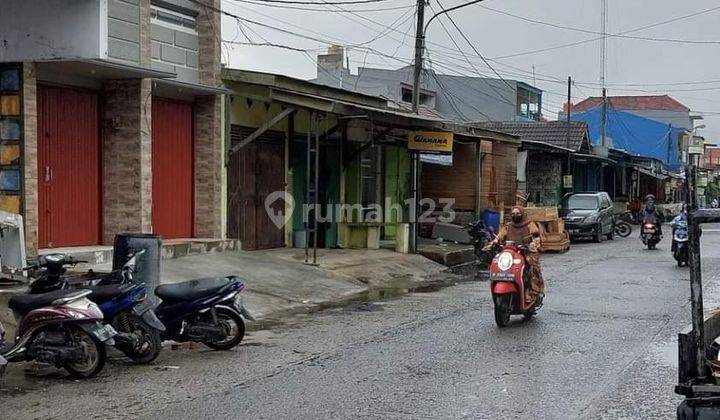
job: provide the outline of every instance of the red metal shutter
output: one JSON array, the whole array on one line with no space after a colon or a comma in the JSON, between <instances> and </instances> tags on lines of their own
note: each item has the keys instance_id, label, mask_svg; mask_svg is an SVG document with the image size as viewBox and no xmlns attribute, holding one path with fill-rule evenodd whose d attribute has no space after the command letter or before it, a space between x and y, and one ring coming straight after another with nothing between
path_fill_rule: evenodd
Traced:
<instances>
[{"instance_id":1,"label":"red metal shutter","mask_svg":"<svg viewBox=\"0 0 720 420\"><path fill-rule=\"evenodd\" d=\"M165 238L193 238L194 179L193 170L193 109L190 103L153 98L152 107L152 143L153 225L153 232Z\"/></svg>"},{"instance_id":2,"label":"red metal shutter","mask_svg":"<svg viewBox=\"0 0 720 420\"><path fill-rule=\"evenodd\" d=\"M38 186L39 242L41 248L48 247L94 245L100 242L101 211L100 198L100 154L98 116L98 98L96 93L85 90L43 85L39 85L37 94L38 108Z\"/></svg>"}]
</instances>

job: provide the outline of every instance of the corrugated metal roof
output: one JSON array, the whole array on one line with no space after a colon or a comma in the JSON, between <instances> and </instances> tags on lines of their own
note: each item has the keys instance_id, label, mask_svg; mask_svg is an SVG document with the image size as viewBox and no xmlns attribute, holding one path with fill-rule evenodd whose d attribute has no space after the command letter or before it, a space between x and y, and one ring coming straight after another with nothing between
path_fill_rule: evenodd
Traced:
<instances>
[{"instance_id":1,"label":"corrugated metal roof","mask_svg":"<svg viewBox=\"0 0 720 420\"><path fill-rule=\"evenodd\" d=\"M474 124L475 126L490 130L498 131L513 135L518 136L523 140L538 142L558 147L570 149L574 151L578 151L583 147L583 143L587 141L587 125L583 122L573 120L570 124L570 135L568 143L568 126L566 121L505 121L503 122L486 122Z\"/></svg>"}]
</instances>

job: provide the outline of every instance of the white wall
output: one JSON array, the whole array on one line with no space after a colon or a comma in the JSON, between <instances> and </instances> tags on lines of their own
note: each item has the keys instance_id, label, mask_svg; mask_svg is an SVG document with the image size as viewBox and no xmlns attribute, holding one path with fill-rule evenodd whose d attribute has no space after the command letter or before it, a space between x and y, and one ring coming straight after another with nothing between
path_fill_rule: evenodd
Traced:
<instances>
[{"instance_id":1,"label":"white wall","mask_svg":"<svg viewBox=\"0 0 720 420\"><path fill-rule=\"evenodd\" d=\"M107 0L3 0L0 9L0 62L12 62L69 58L107 58Z\"/></svg>"}]
</instances>

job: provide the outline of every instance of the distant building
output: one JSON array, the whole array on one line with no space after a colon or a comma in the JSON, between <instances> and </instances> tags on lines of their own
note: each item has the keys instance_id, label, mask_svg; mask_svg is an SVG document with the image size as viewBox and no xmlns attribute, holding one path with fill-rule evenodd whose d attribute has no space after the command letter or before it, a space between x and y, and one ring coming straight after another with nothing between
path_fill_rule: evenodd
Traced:
<instances>
[{"instance_id":1,"label":"distant building","mask_svg":"<svg viewBox=\"0 0 720 420\"><path fill-rule=\"evenodd\" d=\"M438 74L432 70L427 70L421 78L420 106L452 121L529 121L542 119L542 91L528 84L514 80ZM327 54L318 55L317 66L317 77L311 81L320 84L387 98L400 104L411 105L413 94L413 66L408 66L397 69L383 69L364 67L358 67L358 74L352 74L346 65L344 51L341 46L330 47Z\"/></svg>"},{"instance_id":2,"label":"distant building","mask_svg":"<svg viewBox=\"0 0 720 420\"><path fill-rule=\"evenodd\" d=\"M689 108L668 95L653 95L651 96L611 96L607 97L607 108L622 111L666 124L671 125L675 128L692 129L694 119L698 119L699 117L691 115ZM602 107L602 97L591 97L571 106L571 113L581 113ZM564 118L565 111L559 114L561 119Z\"/></svg>"}]
</instances>

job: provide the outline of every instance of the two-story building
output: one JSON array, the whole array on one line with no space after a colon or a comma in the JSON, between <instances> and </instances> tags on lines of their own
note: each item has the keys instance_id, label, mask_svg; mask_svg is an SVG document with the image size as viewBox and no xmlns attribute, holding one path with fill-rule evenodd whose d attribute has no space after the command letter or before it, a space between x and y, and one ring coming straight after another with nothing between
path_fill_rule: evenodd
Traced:
<instances>
[{"instance_id":1,"label":"two-story building","mask_svg":"<svg viewBox=\"0 0 720 420\"><path fill-rule=\"evenodd\" d=\"M494 121L517 121L540 120L542 113L542 91L526 83L514 80L441 74L429 69L422 74L420 81L420 103L421 107L446 119L461 122ZM345 54L342 47L330 47L326 54L319 55L317 61L317 75L313 82L324 85L386 98L397 103L409 107L413 96L413 66L407 66L397 69L384 69L365 67L359 67L356 74L352 74L345 64Z\"/></svg>"},{"instance_id":2,"label":"two-story building","mask_svg":"<svg viewBox=\"0 0 720 420\"><path fill-rule=\"evenodd\" d=\"M32 255L40 248L110 244L117 233L129 231L160 234L164 238L220 238L224 229L222 219L222 92L220 77L220 15L210 8L200 8L190 0L4 0L0 9L0 209L24 215L27 249ZM221 0L205 0L219 9Z\"/></svg>"}]
</instances>

